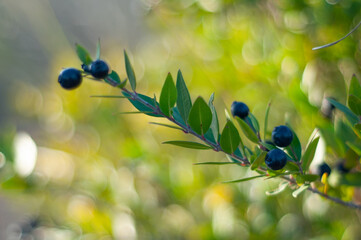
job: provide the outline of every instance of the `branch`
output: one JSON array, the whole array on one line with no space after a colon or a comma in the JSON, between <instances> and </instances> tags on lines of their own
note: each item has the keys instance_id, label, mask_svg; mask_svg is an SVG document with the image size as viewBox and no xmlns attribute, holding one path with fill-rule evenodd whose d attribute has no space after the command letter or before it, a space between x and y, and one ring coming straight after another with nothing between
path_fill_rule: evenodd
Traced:
<instances>
[{"instance_id":1,"label":"branch","mask_svg":"<svg viewBox=\"0 0 361 240\"><path fill-rule=\"evenodd\" d=\"M324 45L312 48L312 50L316 50L332 46L343 40L353 33L361 24L361 20L350 32L340 39L334 42Z\"/></svg>"}]
</instances>

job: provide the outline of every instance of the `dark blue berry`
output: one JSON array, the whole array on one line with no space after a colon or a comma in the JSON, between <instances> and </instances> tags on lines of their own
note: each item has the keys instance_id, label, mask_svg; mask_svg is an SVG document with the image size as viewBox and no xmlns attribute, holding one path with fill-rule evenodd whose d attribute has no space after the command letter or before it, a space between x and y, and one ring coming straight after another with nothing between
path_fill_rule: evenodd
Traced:
<instances>
[{"instance_id":1,"label":"dark blue berry","mask_svg":"<svg viewBox=\"0 0 361 240\"><path fill-rule=\"evenodd\" d=\"M63 88L66 89L70 90L75 88L79 86L80 85L82 81L82 77L81 73L82 72L77 69L73 68L68 68L61 71L58 77L58 81Z\"/></svg>"},{"instance_id":2,"label":"dark blue berry","mask_svg":"<svg viewBox=\"0 0 361 240\"><path fill-rule=\"evenodd\" d=\"M268 152L265 158L265 162L268 167L273 170L277 170L281 169L286 165L287 161L287 155L281 150L277 148L275 149L273 149Z\"/></svg>"},{"instance_id":3,"label":"dark blue berry","mask_svg":"<svg viewBox=\"0 0 361 240\"><path fill-rule=\"evenodd\" d=\"M328 164L324 163L320 165L319 165L317 169L317 173L320 177L321 179L323 175L325 173L327 173L329 176L331 172L331 169Z\"/></svg>"},{"instance_id":4,"label":"dark blue berry","mask_svg":"<svg viewBox=\"0 0 361 240\"><path fill-rule=\"evenodd\" d=\"M234 101L231 106L231 113L234 117L237 116L242 119L246 118L247 117L249 113L249 109L247 105L245 103L241 102Z\"/></svg>"},{"instance_id":5,"label":"dark blue berry","mask_svg":"<svg viewBox=\"0 0 361 240\"><path fill-rule=\"evenodd\" d=\"M286 147L290 145L293 139L293 134L291 130L291 129L286 126L282 125L279 126L274 128L273 132L272 133L272 139L275 145L279 146L280 147Z\"/></svg>"},{"instance_id":6,"label":"dark blue berry","mask_svg":"<svg viewBox=\"0 0 361 240\"><path fill-rule=\"evenodd\" d=\"M95 78L102 79L108 76L109 72L110 69L108 65L105 61L99 59L93 62L92 63L90 67L90 71L91 75Z\"/></svg>"}]
</instances>

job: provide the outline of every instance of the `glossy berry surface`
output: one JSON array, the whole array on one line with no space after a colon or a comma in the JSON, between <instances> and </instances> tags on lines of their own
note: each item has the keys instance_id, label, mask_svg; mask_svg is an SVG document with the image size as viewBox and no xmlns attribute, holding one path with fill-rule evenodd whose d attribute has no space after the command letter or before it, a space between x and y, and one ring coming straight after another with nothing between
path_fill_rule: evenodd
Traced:
<instances>
[{"instance_id":1,"label":"glossy berry surface","mask_svg":"<svg viewBox=\"0 0 361 240\"><path fill-rule=\"evenodd\" d=\"M267 166L268 167L273 170L279 170L283 168L286 165L287 161L287 157L285 153L281 150L277 148L275 149L273 149L268 152L265 158L265 162Z\"/></svg>"},{"instance_id":2,"label":"glossy berry surface","mask_svg":"<svg viewBox=\"0 0 361 240\"><path fill-rule=\"evenodd\" d=\"M282 125L275 127L272 133L272 139L275 145L279 146L280 147L286 147L290 145L293 139L293 134L291 130L291 129L286 126Z\"/></svg>"},{"instance_id":3,"label":"glossy berry surface","mask_svg":"<svg viewBox=\"0 0 361 240\"><path fill-rule=\"evenodd\" d=\"M331 171L331 169L328 164L324 163L320 165L319 165L317 169L317 173L322 179L323 174L326 173L329 175L330 175Z\"/></svg>"},{"instance_id":4,"label":"glossy berry surface","mask_svg":"<svg viewBox=\"0 0 361 240\"><path fill-rule=\"evenodd\" d=\"M90 66L90 71L91 75L95 78L99 78L100 79L104 78L108 76L109 72L110 69L108 65L105 61L101 60L97 59L99 60L94 61Z\"/></svg>"},{"instance_id":5,"label":"glossy berry surface","mask_svg":"<svg viewBox=\"0 0 361 240\"><path fill-rule=\"evenodd\" d=\"M237 116L242 119L246 118L247 117L249 113L249 109L247 105L245 103L241 102L234 101L231 106L231 113L234 117Z\"/></svg>"},{"instance_id":6,"label":"glossy berry surface","mask_svg":"<svg viewBox=\"0 0 361 240\"><path fill-rule=\"evenodd\" d=\"M58 81L61 86L65 89L69 90L73 89L77 87L81 84L82 80L81 70L80 72L78 69L72 68L68 68L61 71L58 77Z\"/></svg>"}]
</instances>

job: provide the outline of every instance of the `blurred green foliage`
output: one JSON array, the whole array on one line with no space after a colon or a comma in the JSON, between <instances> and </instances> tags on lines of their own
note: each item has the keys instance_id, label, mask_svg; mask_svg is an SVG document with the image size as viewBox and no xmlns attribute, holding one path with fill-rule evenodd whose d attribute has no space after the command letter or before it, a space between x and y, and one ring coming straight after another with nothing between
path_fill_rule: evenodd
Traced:
<instances>
[{"instance_id":1,"label":"blurred green foliage","mask_svg":"<svg viewBox=\"0 0 361 240\"><path fill-rule=\"evenodd\" d=\"M220 161L225 155L208 151L184 150L160 143L169 140L177 139L192 140L179 131L148 124L153 118L141 115L120 115L116 113L134 110L125 99L90 98L89 96L120 94L117 90L93 81L85 81L80 89L69 92L63 90L55 83L59 68L50 68L51 82L43 87L20 81L11 88L10 105L19 118L15 123L7 122L0 127L0 172L1 194L9 199L25 213L39 220L30 233L41 239L279 239L357 239L360 234L358 213L353 210L338 206L309 193L292 198L290 189L274 197L264 194L278 187L278 180L255 180L251 182L228 185L219 182L250 176L246 169L231 165L219 166L196 166L192 164L203 160ZM206 99L215 91L215 109L229 108L234 100L246 102L257 119L264 119L268 101L273 100L269 118L269 131L279 124L290 123L304 147L315 126L329 127L330 123L319 112L324 97L333 97L344 104L347 96L346 89L353 73L360 77L360 30L331 48L314 51L310 49L339 39L361 20L359 1L310 0L306 1L288 0L268 1L206 0L164 1L144 0L145 21L152 33L129 51L138 83L136 91L150 95L154 92L159 96L161 87L169 71L174 75L181 68L193 100L200 95ZM36 144L37 156L31 174L21 175L14 161L14 141L25 129ZM120 48L127 47L116 45L101 53L124 80L126 74ZM59 66L80 66L70 49L65 49L63 54L52 60ZM337 161L335 151L340 145L327 145L326 161L332 165ZM360 199L360 191L344 188L344 196ZM24 145L18 144L21 151L26 151L29 138ZM218 112L222 126L227 120Z\"/></svg>"}]
</instances>

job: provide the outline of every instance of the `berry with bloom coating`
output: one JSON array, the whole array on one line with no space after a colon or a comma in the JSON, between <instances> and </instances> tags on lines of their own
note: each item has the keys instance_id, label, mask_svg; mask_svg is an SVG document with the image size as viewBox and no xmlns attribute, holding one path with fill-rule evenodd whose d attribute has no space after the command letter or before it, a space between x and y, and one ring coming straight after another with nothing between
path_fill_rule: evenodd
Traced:
<instances>
[{"instance_id":1,"label":"berry with bloom coating","mask_svg":"<svg viewBox=\"0 0 361 240\"><path fill-rule=\"evenodd\" d=\"M110 69L108 65L105 61L99 59L93 62L92 63L90 67L90 71L91 75L95 78L102 79L108 76L109 72Z\"/></svg>"},{"instance_id":2,"label":"berry with bloom coating","mask_svg":"<svg viewBox=\"0 0 361 240\"><path fill-rule=\"evenodd\" d=\"M331 171L331 169L328 164L324 163L320 165L319 165L317 169L317 173L320 177L321 179L323 175L323 174L327 173L328 177L330 175Z\"/></svg>"},{"instance_id":3,"label":"berry with bloom coating","mask_svg":"<svg viewBox=\"0 0 361 240\"><path fill-rule=\"evenodd\" d=\"M249 109L247 105L245 103L241 102L234 101L231 106L231 113L233 116L237 116L242 119L246 118L247 117L249 113Z\"/></svg>"},{"instance_id":4,"label":"berry with bloom coating","mask_svg":"<svg viewBox=\"0 0 361 240\"><path fill-rule=\"evenodd\" d=\"M287 126L281 125L276 127L275 127L272 133L272 139L274 143L275 144L280 147L286 147L290 145L293 139L293 134L291 130Z\"/></svg>"},{"instance_id":5,"label":"berry with bloom coating","mask_svg":"<svg viewBox=\"0 0 361 240\"><path fill-rule=\"evenodd\" d=\"M82 80L81 70L80 72L78 69L72 68L68 68L61 71L58 77L58 81L63 88L69 90L73 89L77 87L81 84Z\"/></svg>"},{"instance_id":6,"label":"berry with bloom coating","mask_svg":"<svg viewBox=\"0 0 361 240\"><path fill-rule=\"evenodd\" d=\"M275 149L273 149L268 152L265 158L265 162L268 167L273 170L277 170L281 169L286 165L287 161L287 157L285 153L281 150L277 148Z\"/></svg>"}]
</instances>

